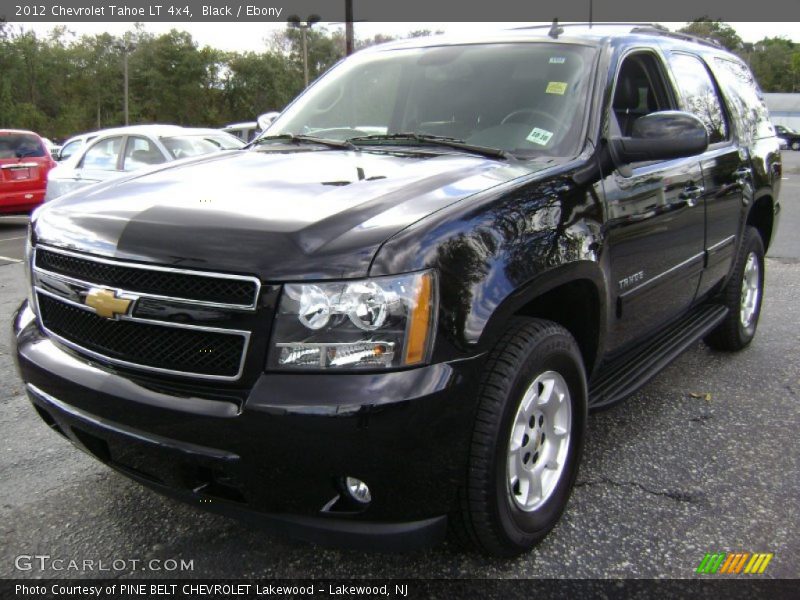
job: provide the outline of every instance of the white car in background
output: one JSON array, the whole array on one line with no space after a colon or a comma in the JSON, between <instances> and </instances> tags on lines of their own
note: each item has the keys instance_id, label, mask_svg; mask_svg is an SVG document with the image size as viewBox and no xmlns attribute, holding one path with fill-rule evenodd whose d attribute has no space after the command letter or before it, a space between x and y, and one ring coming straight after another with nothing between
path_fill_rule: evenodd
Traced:
<instances>
[{"instance_id":1,"label":"white car in background","mask_svg":"<svg viewBox=\"0 0 800 600\"><path fill-rule=\"evenodd\" d=\"M236 137L216 129L188 128L172 125L138 125L106 130L87 135L96 137L83 141L81 147L49 172L45 201L49 201L81 187L108 180L121 175L167 162L222 151L242 148L245 144ZM66 143L63 148L67 148L74 138Z\"/></svg>"},{"instance_id":2,"label":"white car in background","mask_svg":"<svg viewBox=\"0 0 800 600\"><path fill-rule=\"evenodd\" d=\"M94 132L77 135L70 138L64 142L59 151L56 160L61 161L65 161L80 150L84 145L98 136L102 131L98 132Z\"/></svg>"}]
</instances>

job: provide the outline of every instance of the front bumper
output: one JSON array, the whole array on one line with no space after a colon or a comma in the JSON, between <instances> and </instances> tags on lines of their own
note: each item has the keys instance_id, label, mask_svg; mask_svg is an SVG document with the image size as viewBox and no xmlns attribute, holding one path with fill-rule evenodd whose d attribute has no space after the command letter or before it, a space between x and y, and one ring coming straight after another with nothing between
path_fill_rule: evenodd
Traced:
<instances>
[{"instance_id":1,"label":"front bumper","mask_svg":"<svg viewBox=\"0 0 800 600\"><path fill-rule=\"evenodd\" d=\"M477 375L482 357L398 372L374 374L263 374L249 390L204 391L128 375L68 351L42 334L29 308L23 305L14 319L17 363L31 400L43 419L71 442L122 473L157 490L209 510L255 520L303 539L349 546L403 548L433 543L444 535L447 514L466 473L466 462L476 398ZM369 485L373 501L365 509L342 500L340 482L344 476L358 477Z\"/></svg>"}]
</instances>

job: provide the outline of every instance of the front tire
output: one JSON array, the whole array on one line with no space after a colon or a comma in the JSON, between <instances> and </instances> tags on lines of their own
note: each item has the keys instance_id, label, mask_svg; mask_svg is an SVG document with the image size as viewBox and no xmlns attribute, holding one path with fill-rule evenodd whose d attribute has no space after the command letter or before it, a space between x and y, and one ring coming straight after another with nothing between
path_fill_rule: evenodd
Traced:
<instances>
[{"instance_id":1,"label":"front tire","mask_svg":"<svg viewBox=\"0 0 800 600\"><path fill-rule=\"evenodd\" d=\"M800 141L793 141L791 144L791 149L795 151L796 151L800 150Z\"/></svg>"},{"instance_id":2,"label":"front tire","mask_svg":"<svg viewBox=\"0 0 800 600\"><path fill-rule=\"evenodd\" d=\"M573 487L581 456L587 420L587 384L582 359L577 343L567 330L555 323L541 319L519 318L514 320L489 356L481 378L478 407L471 444L466 484L459 494L459 505L451 517L452 530L456 537L491 555L509 557L528 551L554 527L564 510Z\"/></svg>"},{"instance_id":3,"label":"front tire","mask_svg":"<svg viewBox=\"0 0 800 600\"><path fill-rule=\"evenodd\" d=\"M728 314L719 326L709 334L705 340L708 345L716 350L737 351L747 347L754 337L760 315L763 296L764 274L764 249L760 235L754 227L746 226L744 237L730 278L720 296L721 301L729 310Z\"/></svg>"}]
</instances>

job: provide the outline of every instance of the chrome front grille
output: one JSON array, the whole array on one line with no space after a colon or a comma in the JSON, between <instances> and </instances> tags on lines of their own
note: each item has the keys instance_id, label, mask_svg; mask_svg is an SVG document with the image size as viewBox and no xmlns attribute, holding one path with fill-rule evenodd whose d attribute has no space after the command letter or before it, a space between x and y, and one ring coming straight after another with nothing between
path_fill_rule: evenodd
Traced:
<instances>
[{"instance_id":1,"label":"chrome front grille","mask_svg":"<svg viewBox=\"0 0 800 600\"><path fill-rule=\"evenodd\" d=\"M255 312L260 288L259 280L253 277L202 272L144 265L80 254L47 246L39 246L33 251L33 282L40 324L50 337L81 353L119 366L165 374L232 381L241 378L251 336L250 328L235 328L225 325L244 314ZM120 312L109 312L98 307L92 300L99 294L112 299ZM224 326L212 326L201 323L205 320Z\"/></svg>"},{"instance_id":2,"label":"chrome front grille","mask_svg":"<svg viewBox=\"0 0 800 600\"><path fill-rule=\"evenodd\" d=\"M68 251L39 247L36 252L35 265L39 270L83 281L96 281L110 287L153 296L186 299L206 304L247 308L254 308L259 292L259 281L255 278L221 274L214 274L171 268L127 263L96 257L87 257Z\"/></svg>"}]
</instances>

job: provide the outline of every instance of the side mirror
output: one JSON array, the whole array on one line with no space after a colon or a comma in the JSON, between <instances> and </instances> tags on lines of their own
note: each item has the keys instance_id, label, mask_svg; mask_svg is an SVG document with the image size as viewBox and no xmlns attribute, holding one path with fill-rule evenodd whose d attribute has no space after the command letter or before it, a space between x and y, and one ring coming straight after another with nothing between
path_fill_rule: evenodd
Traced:
<instances>
[{"instance_id":1,"label":"side mirror","mask_svg":"<svg viewBox=\"0 0 800 600\"><path fill-rule=\"evenodd\" d=\"M634 123L630 137L617 137L609 140L609 146L613 159L617 166L621 166L636 162L673 159L702 154L708 148L708 134L703 122L693 114L679 111L663 111L649 114L638 118Z\"/></svg>"},{"instance_id":2,"label":"side mirror","mask_svg":"<svg viewBox=\"0 0 800 600\"><path fill-rule=\"evenodd\" d=\"M260 130L262 131L266 130L279 115L280 113L276 111L272 111L261 115L257 119L257 123Z\"/></svg>"}]
</instances>

